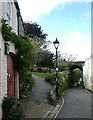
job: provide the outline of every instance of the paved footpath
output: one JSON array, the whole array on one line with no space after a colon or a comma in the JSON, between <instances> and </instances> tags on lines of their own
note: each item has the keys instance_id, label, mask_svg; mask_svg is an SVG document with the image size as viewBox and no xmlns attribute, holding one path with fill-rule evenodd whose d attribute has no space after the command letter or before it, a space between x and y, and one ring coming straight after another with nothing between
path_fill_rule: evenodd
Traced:
<instances>
[{"instance_id":1,"label":"paved footpath","mask_svg":"<svg viewBox=\"0 0 93 120\"><path fill-rule=\"evenodd\" d=\"M49 90L51 87L51 86L47 81L46 83L45 79L35 75L32 75L35 81L35 85L32 90L31 93L31 97L30 97L32 101L43 102L44 103L48 103L48 96Z\"/></svg>"},{"instance_id":2,"label":"paved footpath","mask_svg":"<svg viewBox=\"0 0 93 120\"><path fill-rule=\"evenodd\" d=\"M70 119L71 120L75 120L76 117L77 119L78 117L78 120L81 118L91 118L92 112L91 107L92 109L92 105L91 103L93 99L92 98L93 93L92 95L92 93L86 90L79 88L72 88L74 89L70 89L66 90L65 94L64 95L64 104L62 108L57 117L58 118L62 118L60 119L64 118L63 120L65 120L65 118L69 118L70 118ZM71 119L72 118L74 118L75 119ZM90 119L85 119L88 120Z\"/></svg>"},{"instance_id":3,"label":"paved footpath","mask_svg":"<svg viewBox=\"0 0 93 120\"><path fill-rule=\"evenodd\" d=\"M56 106L53 106L48 103L48 93L51 86L49 83L45 82L45 79L39 77L35 75L33 75L33 77L35 80L35 85L32 90L29 102L24 103L23 106L26 117L26 120L29 120L33 118L44 118L45 120L50 118L52 120L59 118L63 119L61 120L66 120L66 118L71 118L68 120L75 120L75 117L76 118L80 118L76 120L80 120L81 117L82 118L91 118L92 113L91 113L93 109L91 111L92 105L91 103L93 99L91 97L93 94L90 94L92 93L88 91L80 88L75 88L66 90L64 96L64 100L63 98L59 100ZM90 120L88 119L87 119L85 120ZM72 117L73 119L71 119Z\"/></svg>"},{"instance_id":4,"label":"paved footpath","mask_svg":"<svg viewBox=\"0 0 93 120\"><path fill-rule=\"evenodd\" d=\"M51 87L51 85L50 84L46 82L44 78L41 78L35 75L33 75L33 77L35 80L35 85L32 90L31 93L30 100L27 102L23 104L23 107L26 117L27 120L29 119L30 120L30 118L43 118L47 116L48 112L52 110L53 109L53 105L52 107L48 102L48 94L49 90Z\"/></svg>"}]
</instances>

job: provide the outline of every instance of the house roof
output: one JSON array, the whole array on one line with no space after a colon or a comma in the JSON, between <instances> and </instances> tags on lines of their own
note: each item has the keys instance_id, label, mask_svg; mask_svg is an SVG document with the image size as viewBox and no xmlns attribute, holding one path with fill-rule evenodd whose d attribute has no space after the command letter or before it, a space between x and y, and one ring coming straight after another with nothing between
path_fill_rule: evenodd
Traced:
<instances>
[{"instance_id":1,"label":"house roof","mask_svg":"<svg viewBox=\"0 0 93 120\"><path fill-rule=\"evenodd\" d=\"M17 14L21 19L21 20L24 28L24 23L21 15L20 8L18 4L17 0L13 0L16 8L17 10Z\"/></svg>"},{"instance_id":2,"label":"house roof","mask_svg":"<svg viewBox=\"0 0 93 120\"><path fill-rule=\"evenodd\" d=\"M16 8L18 12L18 14L20 17L23 23L22 15L21 17L21 15L19 6L17 0L13 0Z\"/></svg>"}]
</instances>

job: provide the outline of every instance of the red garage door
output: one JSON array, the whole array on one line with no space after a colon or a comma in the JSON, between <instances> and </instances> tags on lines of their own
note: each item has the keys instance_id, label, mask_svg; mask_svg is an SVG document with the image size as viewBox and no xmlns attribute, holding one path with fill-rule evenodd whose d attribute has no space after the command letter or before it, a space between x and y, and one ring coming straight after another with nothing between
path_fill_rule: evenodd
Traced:
<instances>
[{"instance_id":1,"label":"red garage door","mask_svg":"<svg viewBox=\"0 0 93 120\"><path fill-rule=\"evenodd\" d=\"M15 97L15 78L14 73L15 75L14 70L14 63L12 55L8 54L10 55L7 55L7 93L9 97Z\"/></svg>"}]
</instances>

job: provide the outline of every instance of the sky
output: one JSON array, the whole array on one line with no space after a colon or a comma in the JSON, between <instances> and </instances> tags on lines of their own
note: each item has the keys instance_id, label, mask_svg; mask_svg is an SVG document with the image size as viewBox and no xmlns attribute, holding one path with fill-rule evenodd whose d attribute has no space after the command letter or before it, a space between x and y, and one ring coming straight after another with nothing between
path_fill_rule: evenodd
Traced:
<instances>
[{"instance_id":1,"label":"sky","mask_svg":"<svg viewBox=\"0 0 93 120\"><path fill-rule=\"evenodd\" d=\"M41 26L42 30L46 33L48 33L47 40L49 40L53 43L53 41L57 38L60 43L58 50L62 54L66 54L76 56L76 57L78 61L83 60L84 60L91 55L91 0L82 0L82 2L78 0L28 0L20 1L22 0L17 0L19 5L23 21L31 21L36 22ZM53 44L48 48L50 48L50 51L55 52L55 49Z\"/></svg>"}]
</instances>

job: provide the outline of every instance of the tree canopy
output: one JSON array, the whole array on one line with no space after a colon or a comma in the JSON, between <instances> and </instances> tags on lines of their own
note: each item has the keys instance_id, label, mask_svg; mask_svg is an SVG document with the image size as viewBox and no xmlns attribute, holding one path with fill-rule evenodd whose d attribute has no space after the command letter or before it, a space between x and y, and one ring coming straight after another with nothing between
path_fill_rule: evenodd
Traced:
<instances>
[{"instance_id":1,"label":"tree canopy","mask_svg":"<svg viewBox=\"0 0 93 120\"><path fill-rule=\"evenodd\" d=\"M44 50L42 52L43 57L42 55L42 59L43 58L41 62L39 64L43 66L41 67L53 67L53 55L50 51Z\"/></svg>"},{"instance_id":2,"label":"tree canopy","mask_svg":"<svg viewBox=\"0 0 93 120\"><path fill-rule=\"evenodd\" d=\"M40 25L39 25L35 22L24 22L25 34L29 36L29 37L36 38L40 41L45 41L48 34L43 32L43 31Z\"/></svg>"},{"instance_id":3,"label":"tree canopy","mask_svg":"<svg viewBox=\"0 0 93 120\"><path fill-rule=\"evenodd\" d=\"M29 37L32 42L33 46L33 48L31 56L31 61L33 65L44 67L52 67L53 65L53 61L52 57L53 59L53 54L48 50L47 49L48 45L52 42L48 41L46 41L46 38L48 34L43 32L42 28L41 27L41 26L34 22L25 22L24 25L25 30L25 34Z\"/></svg>"}]
</instances>

